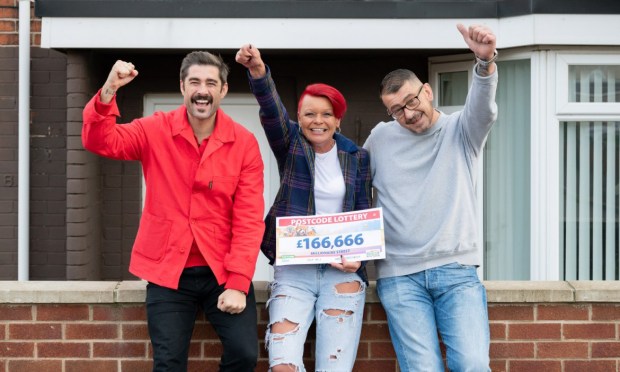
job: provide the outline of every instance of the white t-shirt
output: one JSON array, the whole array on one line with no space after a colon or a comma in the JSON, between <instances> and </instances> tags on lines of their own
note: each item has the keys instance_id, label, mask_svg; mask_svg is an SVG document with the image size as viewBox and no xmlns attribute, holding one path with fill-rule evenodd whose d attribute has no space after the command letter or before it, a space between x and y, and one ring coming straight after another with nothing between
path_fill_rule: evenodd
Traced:
<instances>
[{"instance_id":1,"label":"white t-shirt","mask_svg":"<svg viewBox=\"0 0 620 372\"><path fill-rule=\"evenodd\" d=\"M338 213L342 212L343 202L345 194L345 185L343 176L337 153L337 147L335 144L331 150L323 154L315 153L315 177L314 190L316 214L323 214Z\"/></svg>"}]
</instances>

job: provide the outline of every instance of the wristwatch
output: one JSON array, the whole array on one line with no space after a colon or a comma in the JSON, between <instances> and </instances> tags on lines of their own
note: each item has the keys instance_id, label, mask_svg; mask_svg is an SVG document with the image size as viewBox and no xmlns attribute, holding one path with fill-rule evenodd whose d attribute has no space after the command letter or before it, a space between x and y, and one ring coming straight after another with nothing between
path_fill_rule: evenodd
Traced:
<instances>
[{"instance_id":1,"label":"wristwatch","mask_svg":"<svg viewBox=\"0 0 620 372\"><path fill-rule=\"evenodd\" d=\"M488 69L489 66L497 60L498 54L497 50L495 50L493 56L488 60L484 60L479 57L476 54L475 58L477 63L478 64L483 68Z\"/></svg>"}]
</instances>

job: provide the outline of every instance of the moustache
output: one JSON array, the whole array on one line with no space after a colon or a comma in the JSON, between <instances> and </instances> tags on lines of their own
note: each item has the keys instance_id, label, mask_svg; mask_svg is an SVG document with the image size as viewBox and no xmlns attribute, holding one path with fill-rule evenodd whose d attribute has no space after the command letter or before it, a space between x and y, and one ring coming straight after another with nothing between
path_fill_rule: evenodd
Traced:
<instances>
[{"instance_id":1,"label":"moustache","mask_svg":"<svg viewBox=\"0 0 620 372\"><path fill-rule=\"evenodd\" d=\"M422 116L422 113L418 112L416 112L414 116L410 118L406 118L405 121L405 123L409 125L413 124L419 120Z\"/></svg>"}]
</instances>

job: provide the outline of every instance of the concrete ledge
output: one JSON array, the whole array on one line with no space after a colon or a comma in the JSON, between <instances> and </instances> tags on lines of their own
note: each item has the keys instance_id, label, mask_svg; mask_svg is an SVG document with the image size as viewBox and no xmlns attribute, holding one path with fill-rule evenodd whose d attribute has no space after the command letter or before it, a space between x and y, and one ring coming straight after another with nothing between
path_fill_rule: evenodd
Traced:
<instances>
[{"instance_id":1,"label":"concrete ledge","mask_svg":"<svg viewBox=\"0 0 620 372\"><path fill-rule=\"evenodd\" d=\"M499 302L506 303L554 302L575 302L574 290L567 282L561 281L487 281L483 283L487 290L487 303Z\"/></svg>"},{"instance_id":2,"label":"concrete ledge","mask_svg":"<svg viewBox=\"0 0 620 372\"><path fill-rule=\"evenodd\" d=\"M569 281L568 283L574 288L575 296L575 301L580 302L620 302L620 281Z\"/></svg>"},{"instance_id":3,"label":"concrete ledge","mask_svg":"<svg viewBox=\"0 0 620 372\"><path fill-rule=\"evenodd\" d=\"M0 281L0 303L113 303L115 290L121 282L101 281L98 282L94 281Z\"/></svg>"},{"instance_id":4,"label":"concrete ledge","mask_svg":"<svg viewBox=\"0 0 620 372\"><path fill-rule=\"evenodd\" d=\"M145 299L146 281L123 281L119 282L101 281L0 281L0 303L19 304L46 303L143 303ZM620 281L487 281L483 283L487 290L488 303L554 303L597 302L620 303ZM265 303L268 298L268 282L260 281L254 283L257 303ZM379 303L375 283L371 281L366 297L367 303Z\"/></svg>"}]
</instances>

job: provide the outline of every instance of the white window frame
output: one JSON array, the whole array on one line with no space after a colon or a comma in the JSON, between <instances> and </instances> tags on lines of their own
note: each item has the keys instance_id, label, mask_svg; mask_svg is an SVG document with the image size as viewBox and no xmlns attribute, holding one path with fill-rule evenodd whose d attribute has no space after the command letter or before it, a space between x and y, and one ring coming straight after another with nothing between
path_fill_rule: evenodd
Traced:
<instances>
[{"instance_id":1,"label":"white window frame","mask_svg":"<svg viewBox=\"0 0 620 372\"><path fill-rule=\"evenodd\" d=\"M545 180L549 188L548 198L553 200L553 205L547 205L546 212L549 219L554 219L553 228L549 229L549 240L554 240L554 245L548 245L557 267L557 274L554 280L560 280L560 218L559 167L560 163L559 144L560 122L598 121L620 121L620 103L569 102L569 65L620 65L620 54L618 50L613 51L605 50L561 50L548 52L548 59L547 64L550 68L555 67L555 74L550 74L549 87L557 87L554 92L549 91L554 94L548 105L549 112L546 129L551 135L547 140L547 148L554 155L549 160L548 168L553 169L552 177Z\"/></svg>"},{"instance_id":2,"label":"white window frame","mask_svg":"<svg viewBox=\"0 0 620 372\"><path fill-rule=\"evenodd\" d=\"M599 103L577 102L569 102L568 98L569 94L568 87L569 66L574 65L620 65L620 54L605 54L579 53L581 54L558 52L556 60L557 91L556 102L556 113L559 115L564 114L591 115L595 117L606 114L617 114L620 110L620 102L616 103ZM616 78L620 79L620 75Z\"/></svg>"}]
</instances>

